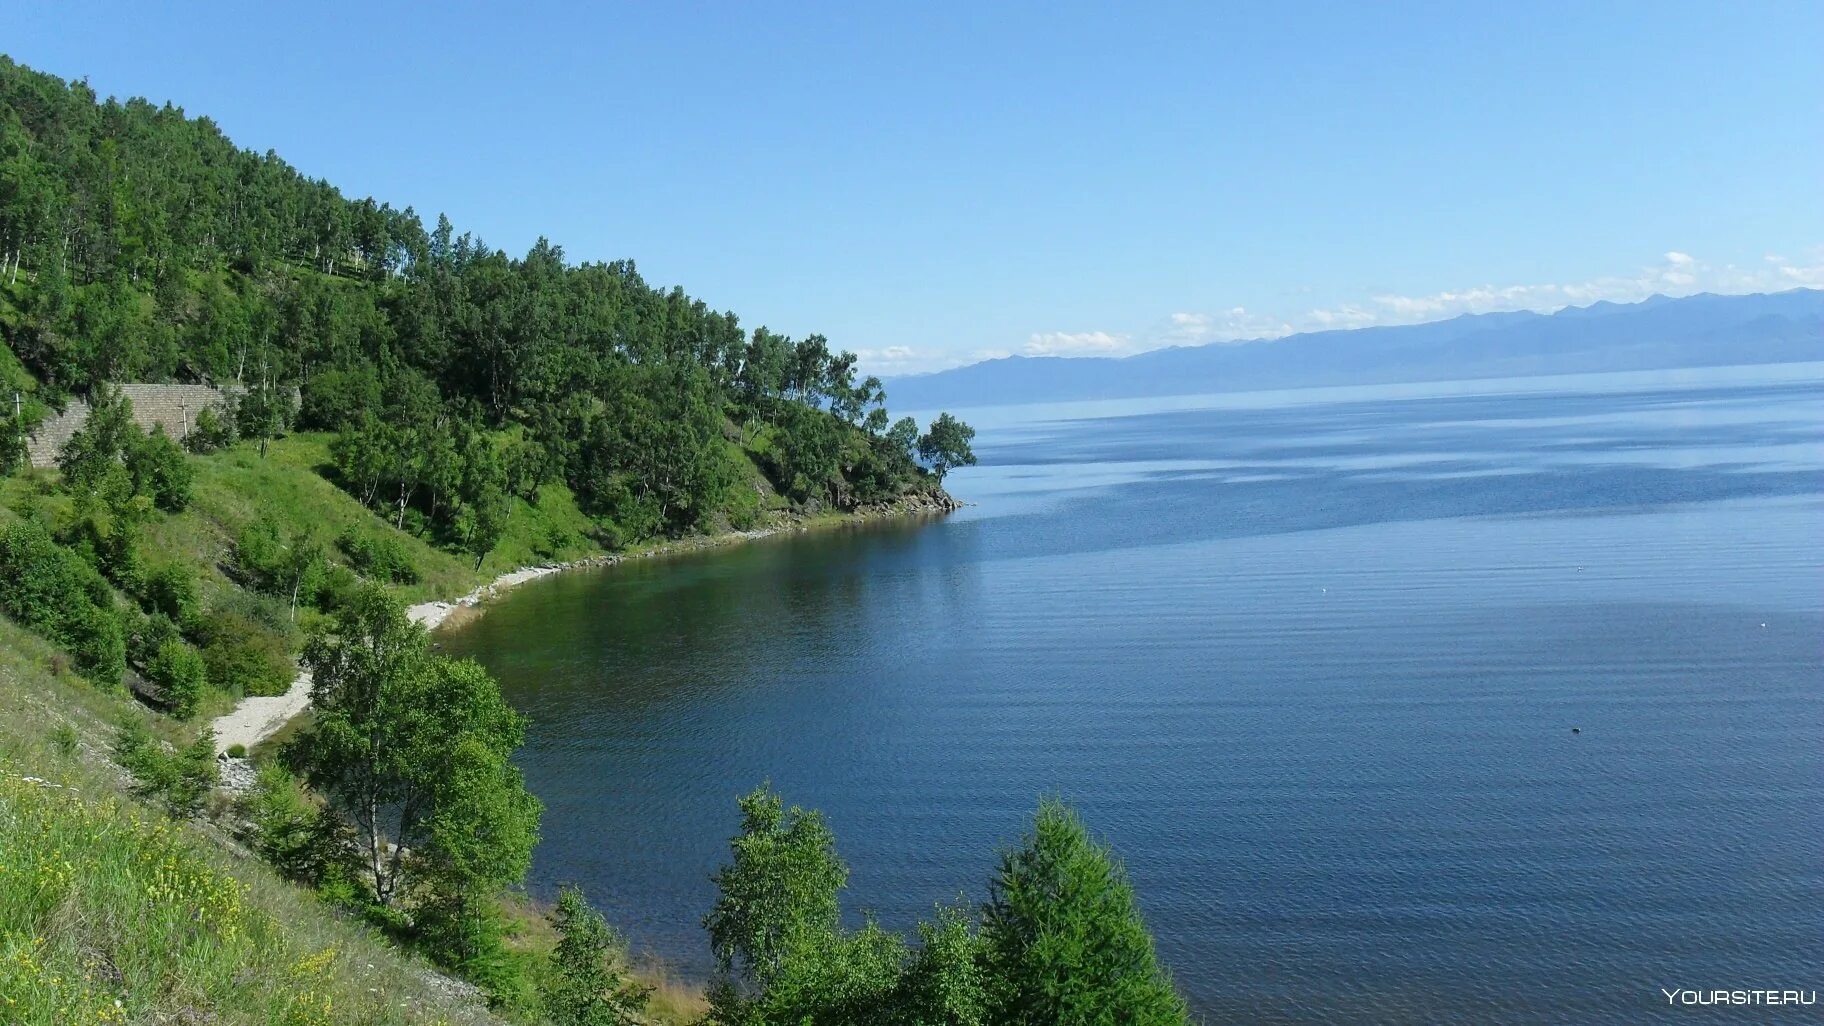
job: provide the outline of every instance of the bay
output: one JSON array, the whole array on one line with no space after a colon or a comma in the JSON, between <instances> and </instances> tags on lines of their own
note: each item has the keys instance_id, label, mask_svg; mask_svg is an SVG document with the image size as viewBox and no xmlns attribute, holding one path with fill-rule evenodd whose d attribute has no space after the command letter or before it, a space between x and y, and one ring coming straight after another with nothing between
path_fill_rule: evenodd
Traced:
<instances>
[{"instance_id":1,"label":"bay","mask_svg":"<svg viewBox=\"0 0 1824 1026\"><path fill-rule=\"evenodd\" d=\"M1264 1022L1632 1022L1667 1007L1661 988L1818 988L1824 950L1824 424L1824 364L1203 396L958 411L977 426L981 465L952 474L950 491L973 505L950 517L807 533L706 553L561 575L516 590L443 643L490 666L532 725L520 763L548 811L530 885L541 895L576 881L637 946L698 977L710 966L700 922L736 821L734 797L762 781L828 816L853 871L846 904L906 928L938 902L983 899L998 847L1017 841L1041 794L1062 795L1122 854L1166 962L1200 1014Z\"/></svg>"}]
</instances>

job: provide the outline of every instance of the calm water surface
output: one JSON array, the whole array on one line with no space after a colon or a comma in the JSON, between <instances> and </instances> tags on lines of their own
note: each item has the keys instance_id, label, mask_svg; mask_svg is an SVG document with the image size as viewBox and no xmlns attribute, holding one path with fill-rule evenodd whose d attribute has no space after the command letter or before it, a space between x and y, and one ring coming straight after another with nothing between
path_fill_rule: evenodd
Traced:
<instances>
[{"instance_id":1,"label":"calm water surface","mask_svg":"<svg viewBox=\"0 0 1824 1026\"><path fill-rule=\"evenodd\" d=\"M578 881L638 945L695 974L709 966L700 920L736 821L733 796L768 778L793 801L825 810L854 873L847 903L903 927L939 901L982 898L997 846L1017 839L1041 793L1065 795L1124 855L1163 954L1198 1010L1218 1022L1630 1022L1673 1015L1658 988L1824 987L1824 364L1787 367L1308 391L972 411L982 466L953 475L952 492L977 505L947 519L772 540L724 552L562 576L522 588L448 643L492 667L533 724L521 764L548 807L532 885Z\"/></svg>"}]
</instances>

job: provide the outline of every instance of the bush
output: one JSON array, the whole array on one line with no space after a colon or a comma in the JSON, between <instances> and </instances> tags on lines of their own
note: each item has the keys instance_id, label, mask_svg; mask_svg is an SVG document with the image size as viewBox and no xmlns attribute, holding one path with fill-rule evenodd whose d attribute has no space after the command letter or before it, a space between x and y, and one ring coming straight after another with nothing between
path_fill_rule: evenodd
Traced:
<instances>
[{"instance_id":1,"label":"bush","mask_svg":"<svg viewBox=\"0 0 1824 1026\"><path fill-rule=\"evenodd\" d=\"M247 752L245 745L237 742L228 746L226 753L229 757L239 759L246 758Z\"/></svg>"},{"instance_id":2,"label":"bush","mask_svg":"<svg viewBox=\"0 0 1824 1026\"><path fill-rule=\"evenodd\" d=\"M36 521L20 520L0 532L0 592L0 611L72 652L79 671L95 681L118 684L125 667L125 645L120 621L113 611L109 588L100 575L77 555L58 545Z\"/></svg>"},{"instance_id":3,"label":"bush","mask_svg":"<svg viewBox=\"0 0 1824 1026\"><path fill-rule=\"evenodd\" d=\"M270 513L265 513L241 529L237 535L234 550L234 566L243 583L267 591L274 589L282 576L285 548L279 524Z\"/></svg>"},{"instance_id":4,"label":"bush","mask_svg":"<svg viewBox=\"0 0 1824 1026\"><path fill-rule=\"evenodd\" d=\"M193 647L180 640L172 639L164 642L146 666L147 678L162 690L165 700L173 715L182 720L188 720L194 716L203 694L207 674L205 660Z\"/></svg>"},{"instance_id":5,"label":"bush","mask_svg":"<svg viewBox=\"0 0 1824 1026\"><path fill-rule=\"evenodd\" d=\"M371 579L398 584L416 583L420 579L407 548L396 538L389 535L365 535L351 527L338 536L336 544L356 571Z\"/></svg>"},{"instance_id":6,"label":"bush","mask_svg":"<svg viewBox=\"0 0 1824 1026\"><path fill-rule=\"evenodd\" d=\"M121 724L115 740L114 753L116 761L134 777L134 792L142 797L162 800L176 816L189 819L200 813L219 778L216 762L213 736L207 729L186 747L173 751L153 736L142 719L130 716Z\"/></svg>"},{"instance_id":7,"label":"bush","mask_svg":"<svg viewBox=\"0 0 1824 1026\"><path fill-rule=\"evenodd\" d=\"M182 639L182 633L175 623L162 613L137 614L129 608L127 631L127 647L129 659L140 666L151 662L165 642Z\"/></svg>"},{"instance_id":8,"label":"bush","mask_svg":"<svg viewBox=\"0 0 1824 1026\"><path fill-rule=\"evenodd\" d=\"M187 507L192 498L193 470L182 448L168 437L161 426L156 426L151 434L131 441L124 454L134 494L148 496L158 508L170 512L179 512Z\"/></svg>"},{"instance_id":9,"label":"bush","mask_svg":"<svg viewBox=\"0 0 1824 1026\"><path fill-rule=\"evenodd\" d=\"M161 614L185 629L194 628L200 612L200 601L195 580L188 568L180 563L172 562L155 565L146 571L140 596L142 604L148 613Z\"/></svg>"},{"instance_id":10,"label":"bush","mask_svg":"<svg viewBox=\"0 0 1824 1026\"><path fill-rule=\"evenodd\" d=\"M248 616L231 610L216 610L205 618L199 632L203 642L202 654L208 679L217 686L233 694L256 696L283 694L296 676L289 645L284 636Z\"/></svg>"},{"instance_id":11,"label":"bush","mask_svg":"<svg viewBox=\"0 0 1824 1026\"><path fill-rule=\"evenodd\" d=\"M233 444L236 438L233 422L213 408L205 408L198 413L194 425L184 441L185 447L194 453L206 454Z\"/></svg>"},{"instance_id":12,"label":"bush","mask_svg":"<svg viewBox=\"0 0 1824 1026\"><path fill-rule=\"evenodd\" d=\"M67 758L73 757L77 753L79 746L78 734L69 722L62 722L51 733L52 744L60 756Z\"/></svg>"},{"instance_id":13,"label":"bush","mask_svg":"<svg viewBox=\"0 0 1824 1026\"><path fill-rule=\"evenodd\" d=\"M253 788L245 800L245 810L254 828L254 845L264 858L287 875L311 882L321 861L322 811L309 797L292 773L278 763L267 763L259 768Z\"/></svg>"}]
</instances>

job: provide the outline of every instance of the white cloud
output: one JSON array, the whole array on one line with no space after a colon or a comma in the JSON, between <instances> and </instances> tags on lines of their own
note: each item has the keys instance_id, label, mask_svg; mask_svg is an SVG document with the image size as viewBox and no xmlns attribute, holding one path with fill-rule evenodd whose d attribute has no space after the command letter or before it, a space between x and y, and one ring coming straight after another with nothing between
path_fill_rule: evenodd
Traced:
<instances>
[{"instance_id":1,"label":"white cloud","mask_svg":"<svg viewBox=\"0 0 1824 1026\"><path fill-rule=\"evenodd\" d=\"M1195 345L1277 338L1292 333L1295 329L1282 319L1249 311L1245 307L1235 306L1219 313L1178 312L1171 314L1165 327L1154 336L1160 343L1168 345Z\"/></svg>"},{"instance_id":2,"label":"white cloud","mask_svg":"<svg viewBox=\"0 0 1824 1026\"><path fill-rule=\"evenodd\" d=\"M1818 245L1794 260L1768 251L1759 265L1710 264L1685 251L1667 250L1658 262L1629 274L1609 275L1576 282L1501 285L1485 284L1418 295L1377 294L1361 300L1284 315L1262 313L1237 305L1214 312L1180 311L1167 314L1149 330L1133 335L1102 330L1034 332L1018 350L1026 356L1119 356L1168 346L1242 342L1279 338L1296 332L1419 323L1472 314L1526 310L1544 313L1605 301L1633 304L1656 294L1680 296L1703 291L1728 294L1782 291L1798 287L1824 288L1824 245ZM898 345L858 352L868 372L888 375L924 372L1009 356L1012 351L1004 347L980 348L966 354Z\"/></svg>"},{"instance_id":3,"label":"white cloud","mask_svg":"<svg viewBox=\"0 0 1824 1026\"><path fill-rule=\"evenodd\" d=\"M1818 252L1814 266L1800 266L1769 253L1766 268L1746 270L1731 264L1710 265L1687 253L1675 250L1664 253L1661 262L1629 275L1608 276L1572 283L1485 285L1421 295L1376 294L1368 304L1346 304L1335 308L1311 310L1299 325L1300 330L1417 323L1471 314L1525 310L1550 313L1568 306L1582 306L1601 301L1633 304L1656 294L1680 296L1703 291L1738 293L1778 291L1795 287L1824 285L1824 252Z\"/></svg>"},{"instance_id":4,"label":"white cloud","mask_svg":"<svg viewBox=\"0 0 1824 1026\"><path fill-rule=\"evenodd\" d=\"M1132 343L1128 336L1101 331L1082 332L1055 332L1033 333L1022 348L1023 355L1034 356L1119 355L1132 349Z\"/></svg>"}]
</instances>

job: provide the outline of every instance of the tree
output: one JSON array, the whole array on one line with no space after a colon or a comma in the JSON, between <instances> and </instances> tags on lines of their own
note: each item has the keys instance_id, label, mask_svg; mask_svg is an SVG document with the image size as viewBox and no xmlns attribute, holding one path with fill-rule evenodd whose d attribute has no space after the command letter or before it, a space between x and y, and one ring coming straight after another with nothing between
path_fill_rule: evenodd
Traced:
<instances>
[{"instance_id":1,"label":"tree","mask_svg":"<svg viewBox=\"0 0 1824 1026\"><path fill-rule=\"evenodd\" d=\"M523 740L525 721L502 700L497 683L477 664L432 656L423 629L407 619L399 606L375 585L361 588L337 614L332 630L312 638L304 659L314 676L315 721L290 751L311 784L353 821L362 850L363 873L377 903L395 907L410 882L426 884L433 899L462 899L462 888L523 871L522 855L535 837L536 806L507 760ZM407 860L412 850L426 855L424 860ZM472 840L458 843L456 832L465 832Z\"/></svg>"},{"instance_id":2,"label":"tree","mask_svg":"<svg viewBox=\"0 0 1824 1026\"><path fill-rule=\"evenodd\" d=\"M270 441L283 435L288 427L295 412L294 393L289 387L276 384L269 373L263 373L238 396L235 405L235 423L239 437L258 440L261 459L266 457Z\"/></svg>"},{"instance_id":3,"label":"tree","mask_svg":"<svg viewBox=\"0 0 1824 1026\"><path fill-rule=\"evenodd\" d=\"M738 1004L740 991L763 992L780 973L794 947L821 944L839 925L838 893L845 884L848 870L835 852L834 837L820 813L793 807L787 812L779 795L764 785L738 801L742 816L741 833L731 841L732 860L712 877L720 895L704 922L717 963L723 1005Z\"/></svg>"},{"instance_id":4,"label":"tree","mask_svg":"<svg viewBox=\"0 0 1824 1026\"><path fill-rule=\"evenodd\" d=\"M1188 1022L1188 1010L1156 959L1152 939L1141 919L1130 883L1110 850L1094 841L1079 818L1058 801L1045 801L1039 808L1033 831L1019 849L1004 854L984 911L982 938L988 997L988 1021L1014 1026L1088 1026L1107 1023L1172 1026Z\"/></svg>"},{"instance_id":5,"label":"tree","mask_svg":"<svg viewBox=\"0 0 1824 1026\"><path fill-rule=\"evenodd\" d=\"M313 528L308 528L293 537L281 561L284 574L284 582L289 592L291 618L295 622L301 594L308 592L325 567L325 548Z\"/></svg>"},{"instance_id":6,"label":"tree","mask_svg":"<svg viewBox=\"0 0 1824 1026\"><path fill-rule=\"evenodd\" d=\"M618 1026L639 1023L651 989L629 980L617 957L617 940L602 915L590 906L579 889L568 886L561 889L559 901L550 919L560 938L550 957L549 979L544 992L545 1015L554 1026Z\"/></svg>"},{"instance_id":7,"label":"tree","mask_svg":"<svg viewBox=\"0 0 1824 1026\"><path fill-rule=\"evenodd\" d=\"M126 463L134 494L148 496L158 508L168 512L180 512L188 506L192 496L193 470L182 448L167 436L161 424L148 435L139 436L131 442L125 452Z\"/></svg>"},{"instance_id":8,"label":"tree","mask_svg":"<svg viewBox=\"0 0 1824 1026\"><path fill-rule=\"evenodd\" d=\"M918 455L929 465L941 483L948 471L957 466L974 465L977 461L970 444L975 435L974 429L946 412L939 415L923 436L917 440Z\"/></svg>"}]
</instances>

